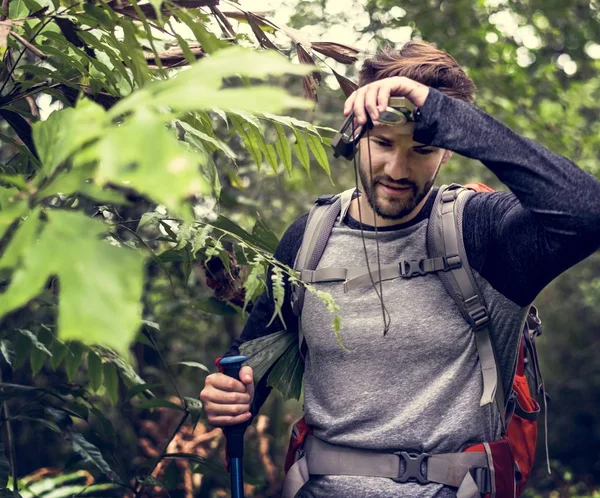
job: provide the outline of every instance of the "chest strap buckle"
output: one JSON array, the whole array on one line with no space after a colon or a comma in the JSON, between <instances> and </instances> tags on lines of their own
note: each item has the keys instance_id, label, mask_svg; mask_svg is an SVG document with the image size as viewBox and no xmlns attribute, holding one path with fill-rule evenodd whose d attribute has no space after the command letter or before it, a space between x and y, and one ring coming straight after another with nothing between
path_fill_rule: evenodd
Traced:
<instances>
[{"instance_id":1,"label":"chest strap buckle","mask_svg":"<svg viewBox=\"0 0 600 498\"><path fill-rule=\"evenodd\" d=\"M411 482L417 482L421 484L428 484L430 481L426 478L427 470L427 460L430 455L426 453L417 454L404 451L398 451L393 453L401 458L399 459L404 461L404 472L401 476L400 473L402 466L400 461L399 476L391 480L402 483ZM425 461L425 470L423 473L422 465Z\"/></svg>"}]
</instances>

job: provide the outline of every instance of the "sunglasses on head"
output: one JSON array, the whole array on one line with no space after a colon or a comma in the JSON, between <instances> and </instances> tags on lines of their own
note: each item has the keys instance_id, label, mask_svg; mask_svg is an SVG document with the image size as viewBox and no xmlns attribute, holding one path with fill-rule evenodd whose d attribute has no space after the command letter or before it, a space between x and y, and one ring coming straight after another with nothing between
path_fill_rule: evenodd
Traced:
<instances>
[{"instance_id":1,"label":"sunglasses on head","mask_svg":"<svg viewBox=\"0 0 600 498\"><path fill-rule=\"evenodd\" d=\"M331 144L334 150L334 157L343 157L349 160L353 159L356 152L356 145L363 136L367 130L372 129L374 125L369 115L367 113L367 124L355 128L354 122L354 113L352 112L346 119L342 126L333 139ZM375 123L390 126L398 126L406 123L415 121L414 114L416 107L407 99L403 97L391 97L386 108L379 116Z\"/></svg>"}]
</instances>

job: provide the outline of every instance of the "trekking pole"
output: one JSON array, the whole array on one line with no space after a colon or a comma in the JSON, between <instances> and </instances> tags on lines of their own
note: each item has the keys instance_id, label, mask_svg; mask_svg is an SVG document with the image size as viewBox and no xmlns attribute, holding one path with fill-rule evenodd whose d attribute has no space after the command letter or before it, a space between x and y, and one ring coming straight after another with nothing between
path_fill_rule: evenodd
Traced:
<instances>
[{"instance_id":1,"label":"trekking pole","mask_svg":"<svg viewBox=\"0 0 600 498\"><path fill-rule=\"evenodd\" d=\"M231 498L244 498L243 479L243 472L244 434L249 422L223 427L226 438L227 452L229 458L229 462L231 483ZM239 373L243 363L249 359L245 356L234 356L222 358L219 363L223 368L223 373L235 379L239 380Z\"/></svg>"}]
</instances>

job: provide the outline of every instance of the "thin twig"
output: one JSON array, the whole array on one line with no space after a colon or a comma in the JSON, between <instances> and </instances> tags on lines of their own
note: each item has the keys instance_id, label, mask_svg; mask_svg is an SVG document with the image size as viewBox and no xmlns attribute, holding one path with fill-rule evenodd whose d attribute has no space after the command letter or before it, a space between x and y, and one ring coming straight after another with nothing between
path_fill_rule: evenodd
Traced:
<instances>
[{"instance_id":1,"label":"thin twig","mask_svg":"<svg viewBox=\"0 0 600 498\"><path fill-rule=\"evenodd\" d=\"M5 81L0 89L0 96L1 96L6 86L10 80L20 60L23 56L27 50L26 46L19 54L16 61L15 61L10 70ZM30 43L34 41L37 36L49 23L52 19L50 18L42 23L30 41Z\"/></svg>"},{"instance_id":2,"label":"thin twig","mask_svg":"<svg viewBox=\"0 0 600 498\"><path fill-rule=\"evenodd\" d=\"M152 474L160 462L165 456L169 445L186 421L190 413L186 411L178 424L165 444L162 450L156 459L153 465L148 474L148 475L152 475ZM135 492L135 498L139 498L139 495L145 484L140 483L138 488Z\"/></svg>"},{"instance_id":3,"label":"thin twig","mask_svg":"<svg viewBox=\"0 0 600 498\"><path fill-rule=\"evenodd\" d=\"M166 369L170 380L184 408L185 408L186 404L184 399L175 381L174 377L168 364L164 358L155 340L149 330L147 326L144 326L145 334L151 341Z\"/></svg>"},{"instance_id":4,"label":"thin twig","mask_svg":"<svg viewBox=\"0 0 600 498\"><path fill-rule=\"evenodd\" d=\"M4 21L7 19L8 15L9 4L9 0L2 0L2 4L1 7L2 11L2 15L0 17L0 21Z\"/></svg>"},{"instance_id":5,"label":"thin twig","mask_svg":"<svg viewBox=\"0 0 600 498\"><path fill-rule=\"evenodd\" d=\"M14 445L14 441L11 422L10 418L10 414L8 404L8 400L3 401L3 408L5 421L6 433L6 437L9 448L9 461L13 482L13 489L15 493L18 493L18 482L16 466L16 451ZM0 370L0 382L3 381L2 377L2 373Z\"/></svg>"},{"instance_id":6,"label":"thin twig","mask_svg":"<svg viewBox=\"0 0 600 498\"><path fill-rule=\"evenodd\" d=\"M35 55L43 60L49 57L45 53L17 33L12 31L8 35L13 37L25 47L25 48L29 50Z\"/></svg>"}]
</instances>

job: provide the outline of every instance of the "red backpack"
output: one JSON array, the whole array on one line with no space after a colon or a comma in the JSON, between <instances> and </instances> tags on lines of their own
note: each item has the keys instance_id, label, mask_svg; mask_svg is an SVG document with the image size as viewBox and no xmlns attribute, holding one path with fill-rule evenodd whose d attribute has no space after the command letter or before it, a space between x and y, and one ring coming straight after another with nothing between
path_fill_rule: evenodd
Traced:
<instances>
[{"instance_id":1,"label":"red backpack","mask_svg":"<svg viewBox=\"0 0 600 498\"><path fill-rule=\"evenodd\" d=\"M505 434L500 440L482 443L466 448L464 452L479 452L487 454L492 479L490 490L486 497L516 498L522 493L533 466L538 432L537 416L541 408L532 393L542 393L544 404L546 397L534 339L543 332L537 310L533 305L529 310L523 328L512 387L506 401L501 377L496 365L488 330L489 316L465 254L460 223L465 201L473 192L494 192L488 187L479 183L470 183L463 187L455 184L441 187L430 217L428 239L429 259L400 263L400 273L405 278L435 271L447 290L457 303L462 314L478 336L477 347L484 377L484 397L491 397L505 415ZM328 237L337 218L345 216L354 188L336 196L323 196L318 199L309 216L302 245L298 253L294 268L298 271L315 270L326 246ZM285 463L285 474L303 455L302 447L308 434L313 433L302 417L293 427ZM292 306L296 315L300 317L304 296L304 289L301 285L293 291ZM299 353L304 356L306 344L299 319ZM435 259L439 264L437 268L432 263Z\"/></svg>"}]
</instances>

